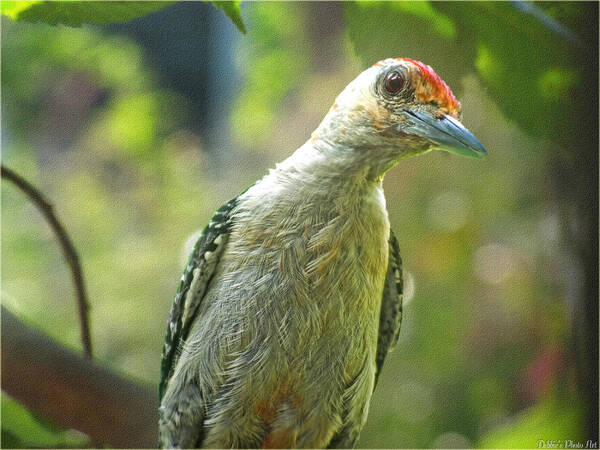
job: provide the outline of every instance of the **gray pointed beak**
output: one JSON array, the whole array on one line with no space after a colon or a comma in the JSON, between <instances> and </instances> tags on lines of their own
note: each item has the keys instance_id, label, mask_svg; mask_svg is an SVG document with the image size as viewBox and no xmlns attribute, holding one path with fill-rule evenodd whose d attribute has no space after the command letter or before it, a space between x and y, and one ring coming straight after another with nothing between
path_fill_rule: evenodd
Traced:
<instances>
[{"instance_id":1,"label":"gray pointed beak","mask_svg":"<svg viewBox=\"0 0 600 450\"><path fill-rule=\"evenodd\" d=\"M449 115L445 115L439 119L426 112L422 112L409 110L405 110L403 113L410 121L409 125L403 127L403 132L407 132L427 139L433 143L437 149L443 150L454 154L481 159L488 153L478 139L457 120Z\"/></svg>"}]
</instances>

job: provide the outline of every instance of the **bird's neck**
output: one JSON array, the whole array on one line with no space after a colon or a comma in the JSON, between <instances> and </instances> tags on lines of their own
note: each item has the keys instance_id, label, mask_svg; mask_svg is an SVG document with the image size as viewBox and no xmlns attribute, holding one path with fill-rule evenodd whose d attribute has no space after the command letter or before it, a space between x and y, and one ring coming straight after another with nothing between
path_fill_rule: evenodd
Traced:
<instances>
[{"instance_id":1,"label":"bird's neck","mask_svg":"<svg viewBox=\"0 0 600 450\"><path fill-rule=\"evenodd\" d=\"M310 140L296 152L302 155L316 153L322 157L325 165L329 165L350 177L355 176L363 177L369 180L381 181L385 173L401 159L407 155L398 144L396 135L393 139L385 134L385 130L374 131L365 108L359 108L355 111L347 112L332 107L321 123L313 133Z\"/></svg>"},{"instance_id":2,"label":"bird's neck","mask_svg":"<svg viewBox=\"0 0 600 450\"><path fill-rule=\"evenodd\" d=\"M299 204L322 205L326 209L335 205L335 209L342 211L352 209L365 200L376 198L378 203L383 199L382 178L370 176L370 167L352 160L347 156L350 149L338 147L328 148L313 141L308 141L285 160L278 164L258 183L250 191L252 196L276 202Z\"/></svg>"},{"instance_id":3,"label":"bird's neck","mask_svg":"<svg viewBox=\"0 0 600 450\"><path fill-rule=\"evenodd\" d=\"M343 146L335 145L319 140L311 139L299 148L288 158L276 166L275 172L284 177L288 177L303 183L310 183L316 186L333 187L345 190L371 184L381 184L381 178L369 176L370 168L368 164L358 160L350 148Z\"/></svg>"},{"instance_id":4,"label":"bird's neck","mask_svg":"<svg viewBox=\"0 0 600 450\"><path fill-rule=\"evenodd\" d=\"M374 185L380 186L385 172L397 163L396 155L391 154L382 148L374 148L367 146L355 145L318 138L313 137L298 149L287 159L276 166L281 170L301 173L304 179L313 178L320 180L323 185L349 186Z\"/></svg>"}]
</instances>

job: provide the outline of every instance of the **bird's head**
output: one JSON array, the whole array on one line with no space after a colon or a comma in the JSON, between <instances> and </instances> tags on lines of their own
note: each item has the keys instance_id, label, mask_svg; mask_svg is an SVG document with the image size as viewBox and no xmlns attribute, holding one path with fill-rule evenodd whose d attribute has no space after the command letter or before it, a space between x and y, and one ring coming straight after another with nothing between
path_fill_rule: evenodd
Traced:
<instances>
[{"instance_id":1,"label":"bird's head","mask_svg":"<svg viewBox=\"0 0 600 450\"><path fill-rule=\"evenodd\" d=\"M437 149L464 156L479 158L486 154L485 148L461 123L461 106L450 89L431 67L420 62L403 58L390 58L379 62L363 72L347 86L337 98L324 120L313 134L312 140L324 142L328 147L341 147L360 155L362 160L376 162L377 171L385 172L402 158Z\"/></svg>"}]
</instances>

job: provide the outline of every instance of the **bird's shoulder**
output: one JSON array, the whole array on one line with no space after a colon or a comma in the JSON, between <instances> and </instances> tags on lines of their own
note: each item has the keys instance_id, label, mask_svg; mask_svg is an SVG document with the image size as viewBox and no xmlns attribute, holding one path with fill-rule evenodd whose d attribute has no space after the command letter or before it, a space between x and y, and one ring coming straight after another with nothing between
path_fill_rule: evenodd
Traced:
<instances>
[{"instance_id":1,"label":"bird's shoulder","mask_svg":"<svg viewBox=\"0 0 600 450\"><path fill-rule=\"evenodd\" d=\"M208 285L216 269L220 257L227 242L232 222L232 212L238 202L239 196L224 204L217 210L203 230L196 242L180 281L171 309L168 319L161 364L159 391L159 397L161 400L177 361L179 346L186 338L206 291Z\"/></svg>"}]
</instances>

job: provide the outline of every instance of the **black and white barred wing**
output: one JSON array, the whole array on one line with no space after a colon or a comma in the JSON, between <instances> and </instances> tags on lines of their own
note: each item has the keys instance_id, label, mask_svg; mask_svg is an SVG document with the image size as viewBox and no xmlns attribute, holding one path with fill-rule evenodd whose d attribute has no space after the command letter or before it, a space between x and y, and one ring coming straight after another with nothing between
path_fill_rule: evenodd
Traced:
<instances>
[{"instance_id":1,"label":"black and white barred wing","mask_svg":"<svg viewBox=\"0 0 600 450\"><path fill-rule=\"evenodd\" d=\"M383 294L380 317L378 341L376 359L376 383L385 359L388 353L396 344L398 339L402 315L403 286L402 269L402 264L398 242L392 230L389 241L389 256L388 267Z\"/></svg>"},{"instance_id":2,"label":"black and white barred wing","mask_svg":"<svg viewBox=\"0 0 600 450\"><path fill-rule=\"evenodd\" d=\"M237 197L219 208L205 228L196 243L182 277L168 318L166 334L162 355L159 391L159 401L161 401L178 359L178 351L180 346L186 339L211 279L215 271L228 238L229 230L231 226L231 212L236 204Z\"/></svg>"}]
</instances>

